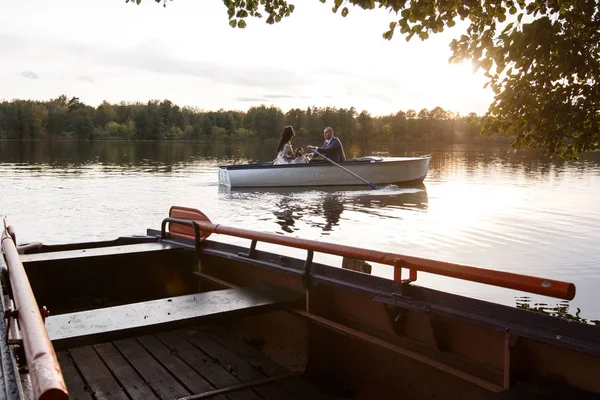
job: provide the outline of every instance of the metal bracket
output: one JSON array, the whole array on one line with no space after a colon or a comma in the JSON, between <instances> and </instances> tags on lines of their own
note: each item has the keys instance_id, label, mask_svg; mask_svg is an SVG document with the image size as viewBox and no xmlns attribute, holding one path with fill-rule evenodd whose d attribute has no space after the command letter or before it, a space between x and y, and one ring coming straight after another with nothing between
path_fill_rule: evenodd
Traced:
<instances>
[{"instance_id":1,"label":"metal bracket","mask_svg":"<svg viewBox=\"0 0 600 400\"><path fill-rule=\"evenodd\" d=\"M406 265L407 264L404 260L400 259L394 259L394 281L400 283L404 284L408 284L417 280L417 270L413 269ZM409 269L409 278L403 280L401 276L402 276L402 268L406 268Z\"/></svg>"},{"instance_id":2,"label":"metal bracket","mask_svg":"<svg viewBox=\"0 0 600 400\"><path fill-rule=\"evenodd\" d=\"M249 258L255 258L256 254L256 250L257 240L252 240L250 248L248 252L248 253L239 252L238 255Z\"/></svg>"},{"instance_id":3,"label":"metal bracket","mask_svg":"<svg viewBox=\"0 0 600 400\"><path fill-rule=\"evenodd\" d=\"M306 290L307 289L311 286L311 280L310 278L312 262L314 253L312 250L308 250L307 257L307 258L304 265L304 272L302 276L302 280L303 286Z\"/></svg>"},{"instance_id":4,"label":"metal bracket","mask_svg":"<svg viewBox=\"0 0 600 400\"><path fill-rule=\"evenodd\" d=\"M167 238L167 234L166 227L167 223L176 223L191 226L194 231L194 241L196 253L200 251L201 236L199 227L196 221L180 219L176 218L164 218L161 224L161 239L163 240Z\"/></svg>"},{"instance_id":5,"label":"metal bracket","mask_svg":"<svg viewBox=\"0 0 600 400\"><path fill-rule=\"evenodd\" d=\"M396 335L400 336L404 336L404 328L407 312L407 310L403 308L397 307L391 305L385 304L385 309L388 316L389 320Z\"/></svg>"},{"instance_id":6,"label":"metal bracket","mask_svg":"<svg viewBox=\"0 0 600 400\"><path fill-rule=\"evenodd\" d=\"M48 310L46 306L43 306L40 312L42 319L45 325L45 319L50 315L50 311Z\"/></svg>"},{"instance_id":7,"label":"metal bracket","mask_svg":"<svg viewBox=\"0 0 600 400\"><path fill-rule=\"evenodd\" d=\"M5 310L4 314L4 318L6 319L13 318L17 318L18 316L18 309L13 309L9 307L9 308Z\"/></svg>"},{"instance_id":8,"label":"metal bracket","mask_svg":"<svg viewBox=\"0 0 600 400\"><path fill-rule=\"evenodd\" d=\"M14 319L18 318L18 309L15 309L9 308L5 310L4 314L4 318L6 321L6 334L5 334L7 346L10 343L9 337L11 320Z\"/></svg>"}]
</instances>

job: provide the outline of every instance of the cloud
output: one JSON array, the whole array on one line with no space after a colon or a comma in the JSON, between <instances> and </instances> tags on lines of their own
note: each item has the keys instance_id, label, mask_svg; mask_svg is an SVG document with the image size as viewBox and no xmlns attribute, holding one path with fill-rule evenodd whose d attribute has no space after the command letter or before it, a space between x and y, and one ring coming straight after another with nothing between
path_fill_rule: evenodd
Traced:
<instances>
[{"instance_id":1,"label":"cloud","mask_svg":"<svg viewBox=\"0 0 600 400\"><path fill-rule=\"evenodd\" d=\"M263 102L267 100L265 97L239 97L235 99L237 100L235 101L246 102Z\"/></svg>"},{"instance_id":2,"label":"cloud","mask_svg":"<svg viewBox=\"0 0 600 400\"><path fill-rule=\"evenodd\" d=\"M151 52L133 50L127 53L119 54L115 53L109 54L107 58L123 65L156 73L189 76L208 79L213 82L272 90L288 89L309 83L311 80L306 76L297 74L288 70L270 67L256 67L241 65L231 66L212 61L192 61L180 60Z\"/></svg>"},{"instance_id":3,"label":"cloud","mask_svg":"<svg viewBox=\"0 0 600 400\"><path fill-rule=\"evenodd\" d=\"M294 99L300 97L298 96L279 94L267 94L262 96L254 97L240 97L236 98L237 101L246 102L267 102L272 100L283 99Z\"/></svg>"},{"instance_id":4,"label":"cloud","mask_svg":"<svg viewBox=\"0 0 600 400\"><path fill-rule=\"evenodd\" d=\"M35 72L31 71L25 71L21 73L21 75L29 79L39 79L39 77Z\"/></svg>"},{"instance_id":5,"label":"cloud","mask_svg":"<svg viewBox=\"0 0 600 400\"><path fill-rule=\"evenodd\" d=\"M296 90L310 84L314 83L315 77L309 72L300 74L283 68L273 67L254 66L237 63L233 65L228 65L215 60L184 60L168 54L168 50L145 44L126 49L117 49L109 48L99 44L79 43L67 40L44 41L27 38L20 38L21 48L11 47L9 50L12 56L38 57L43 54L50 54L59 55L61 60L72 65L87 63L96 67L121 67L161 74L188 76L210 80L212 83L259 88L266 92L275 92L283 90ZM269 95L265 98L291 98L275 95ZM0 35L0 39L7 39L12 36ZM87 81L86 77L82 76L78 78Z\"/></svg>"},{"instance_id":6,"label":"cloud","mask_svg":"<svg viewBox=\"0 0 600 400\"><path fill-rule=\"evenodd\" d=\"M80 76L77 78L81 81L84 81L90 83L95 83L95 80L92 78L88 76Z\"/></svg>"},{"instance_id":7,"label":"cloud","mask_svg":"<svg viewBox=\"0 0 600 400\"><path fill-rule=\"evenodd\" d=\"M269 99L290 99L295 98L298 96L284 95L274 94L270 94L268 95L264 95L264 98Z\"/></svg>"}]
</instances>

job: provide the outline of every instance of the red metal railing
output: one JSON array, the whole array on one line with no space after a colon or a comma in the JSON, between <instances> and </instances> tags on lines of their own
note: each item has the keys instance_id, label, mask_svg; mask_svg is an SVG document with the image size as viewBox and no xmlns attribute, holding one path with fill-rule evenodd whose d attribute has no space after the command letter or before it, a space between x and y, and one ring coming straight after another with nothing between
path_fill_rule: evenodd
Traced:
<instances>
[{"instance_id":1,"label":"red metal railing","mask_svg":"<svg viewBox=\"0 0 600 400\"><path fill-rule=\"evenodd\" d=\"M202 213L196 209L174 206L170 210L169 217L195 221L200 229L203 240L213 233L222 234L313 251L354 258L394 266L395 270L394 280L400 281L400 270L404 268L410 270L410 278L414 280L418 271L506 288L563 299L570 300L575 297L576 289L573 283L513 273L475 267L386 252L377 251L342 245L289 237L214 224ZM175 236L194 239L194 231L192 227L179 224L169 223L169 232Z\"/></svg>"},{"instance_id":2,"label":"red metal railing","mask_svg":"<svg viewBox=\"0 0 600 400\"><path fill-rule=\"evenodd\" d=\"M9 233L9 228L6 228L2 234L1 247L8 266L8 272L22 338L29 373L31 380L33 393L36 400L68 400L68 393L54 349L49 339L41 314L25 271L13 240Z\"/></svg>"}]
</instances>

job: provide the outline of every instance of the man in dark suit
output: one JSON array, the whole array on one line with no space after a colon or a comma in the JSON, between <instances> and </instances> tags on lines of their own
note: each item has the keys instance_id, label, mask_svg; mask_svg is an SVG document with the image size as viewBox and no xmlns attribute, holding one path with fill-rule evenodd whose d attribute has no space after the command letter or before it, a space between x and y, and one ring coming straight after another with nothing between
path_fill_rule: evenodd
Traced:
<instances>
[{"instance_id":1,"label":"man in dark suit","mask_svg":"<svg viewBox=\"0 0 600 400\"><path fill-rule=\"evenodd\" d=\"M324 129L324 136L325 140L322 147L310 146L309 144L308 149L315 150L320 153L324 155L333 161L337 162L341 162L346 161L346 159L342 144L338 137L334 136L334 131L332 127L328 127Z\"/></svg>"}]
</instances>

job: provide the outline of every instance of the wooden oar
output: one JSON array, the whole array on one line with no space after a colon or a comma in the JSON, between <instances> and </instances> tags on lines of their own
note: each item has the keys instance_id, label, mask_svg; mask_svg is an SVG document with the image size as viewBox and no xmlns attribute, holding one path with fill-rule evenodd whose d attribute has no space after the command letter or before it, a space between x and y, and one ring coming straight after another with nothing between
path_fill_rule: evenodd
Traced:
<instances>
[{"instance_id":1,"label":"wooden oar","mask_svg":"<svg viewBox=\"0 0 600 400\"><path fill-rule=\"evenodd\" d=\"M340 168L346 172L352 175L365 183L372 189L382 189L381 187L371 182L370 182L351 171L346 168L345 168L329 158L315 150L313 150L315 154L316 154L322 157L327 160L327 161Z\"/></svg>"}]
</instances>

